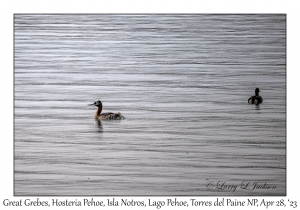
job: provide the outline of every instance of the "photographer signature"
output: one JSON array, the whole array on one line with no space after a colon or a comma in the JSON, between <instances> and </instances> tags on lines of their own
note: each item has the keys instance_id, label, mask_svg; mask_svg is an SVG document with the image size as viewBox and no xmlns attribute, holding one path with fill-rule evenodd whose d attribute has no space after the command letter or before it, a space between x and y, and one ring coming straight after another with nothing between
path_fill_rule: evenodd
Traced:
<instances>
[{"instance_id":1,"label":"photographer signature","mask_svg":"<svg viewBox=\"0 0 300 210\"><path fill-rule=\"evenodd\" d=\"M225 191L235 192L238 187L243 190L247 190L251 191L258 190L269 190L276 189L276 185L268 184L265 182L250 181L246 181L240 182L242 183L238 185L232 184L230 184L225 181L219 181L216 183L210 181L206 183L206 188L211 189L215 189Z\"/></svg>"}]
</instances>

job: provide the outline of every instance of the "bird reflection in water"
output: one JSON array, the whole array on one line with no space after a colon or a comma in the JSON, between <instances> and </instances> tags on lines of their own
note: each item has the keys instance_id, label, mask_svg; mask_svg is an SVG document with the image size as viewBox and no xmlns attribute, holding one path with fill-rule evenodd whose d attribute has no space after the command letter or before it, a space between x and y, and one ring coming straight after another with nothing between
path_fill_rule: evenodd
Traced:
<instances>
[{"instance_id":1,"label":"bird reflection in water","mask_svg":"<svg viewBox=\"0 0 300 210\"><path fill-rule=\"evenodd\" d=\"M101 120L97 119L96 120L95 118L94 123L99 129L99 132L103 132L103 129Z\"/></svg>"}]
</instances>

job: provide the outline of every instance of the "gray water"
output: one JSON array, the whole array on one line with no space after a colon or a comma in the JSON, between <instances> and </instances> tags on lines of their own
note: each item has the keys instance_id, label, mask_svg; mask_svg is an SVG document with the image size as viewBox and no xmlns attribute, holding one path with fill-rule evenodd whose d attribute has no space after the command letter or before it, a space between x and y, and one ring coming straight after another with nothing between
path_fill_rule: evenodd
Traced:
<instances>
[{"instance_id":1,"label":"gray water","mask_svg":"<svg viewBox=\"0 0 300 210\"><path fill-rule=\"evenodd\" d=\"M14 20L14 195L90 195L225 195L286 195L286 15L32 15L16 14ZM121 112L126 120L94 122L93 117L97 107L87 105L101 99L104 111ZM248 98L253 95L256 87L260 89L264 102L258 106L247 104ZM264 187L252 189L256 182Z\"/></svg>"}]
</instances>

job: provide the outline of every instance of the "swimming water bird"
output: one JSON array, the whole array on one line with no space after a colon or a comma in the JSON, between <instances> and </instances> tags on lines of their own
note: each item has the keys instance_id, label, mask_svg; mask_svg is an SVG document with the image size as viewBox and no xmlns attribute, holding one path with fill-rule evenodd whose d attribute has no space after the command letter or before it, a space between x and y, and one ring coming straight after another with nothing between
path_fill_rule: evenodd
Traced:
<instances>
[{"instance_id":1,"label":"swimming water bird","mask_svg":"<svg viewBox=\"0 0 300 210\"><path fill-rule=\"evenodd\" d=\"M256 88L255 91L255 96L251 96L248 100L248 103L257 105L263 102L263 100L261 96L259 96L259 92L260 92L259 88Z\"/></svg>"},{"instance_id":2,"label":"swimming water bird","mask_svg":"<svg viewBox=\"0 0 300 210\"><path fill-rule=\"evenodd\" d=\"M98 107L98 108L94 116L95 119L104 120L118 120L125 119L125 117L119 112L115 113L109 112L105 113L101 113L102 111L102 102L99 100L97 101L92 104L89 105L94 105Z\"/></svg>"}]
</instances>

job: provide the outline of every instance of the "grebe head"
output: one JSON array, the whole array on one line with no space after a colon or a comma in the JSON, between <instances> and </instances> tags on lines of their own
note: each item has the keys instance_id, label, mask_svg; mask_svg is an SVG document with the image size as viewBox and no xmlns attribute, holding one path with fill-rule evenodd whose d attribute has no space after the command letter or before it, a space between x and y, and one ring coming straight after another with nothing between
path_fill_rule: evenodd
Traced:
<instances>
[{"instance_id":1,"label":"grebe head","mask_svg":"<svg viewBox=\"0 0 300 210\"><path fill-rule=\"evenodd\" d=\"M92 104L88 104L89 106L93 105L98 107L103 104L102 103L99 99L98 101L97 101Z\"/></svg>"},{"instance_id":2,"label":"grebe head","mask_svg":"<svg viewBox=\"0 0 300 210\"><path fill-rule=\"evenodd\" d=\"M258 96L260 91L259 88L256 88L255 91L255 95Z\"/></svg>"},{"instance_id":3,"label":"grebe head","mask_svg":"<svg viewBox=\"0 0 300 210\"><path fill-rule=\"evenodd\" d=\"M94 105L98 107L103 104L102 103L99 99L98 101L94 102L93 106Z\"/></svg>"}]
</instances>

